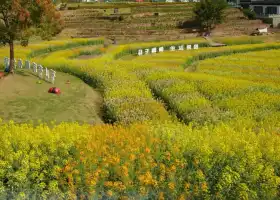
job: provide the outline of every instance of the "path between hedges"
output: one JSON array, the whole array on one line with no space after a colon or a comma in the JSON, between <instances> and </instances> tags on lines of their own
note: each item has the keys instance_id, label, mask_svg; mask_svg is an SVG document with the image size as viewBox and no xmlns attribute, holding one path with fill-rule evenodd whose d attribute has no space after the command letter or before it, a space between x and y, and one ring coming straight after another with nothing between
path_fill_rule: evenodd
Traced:
<instances>
[{"instance_id":1,"label":"path between hedges","mask_svg":"<svg viewBox=\"0 0 280 200\"><path fill-rule=\"evenodd\" d=\"M219 47L226 46L226 44L221 43L217 43L212 40L212 38L208 37L204 37L204 39L205 39L210 43L208 44L212 47Z\"/></svg>"}]
</instances>

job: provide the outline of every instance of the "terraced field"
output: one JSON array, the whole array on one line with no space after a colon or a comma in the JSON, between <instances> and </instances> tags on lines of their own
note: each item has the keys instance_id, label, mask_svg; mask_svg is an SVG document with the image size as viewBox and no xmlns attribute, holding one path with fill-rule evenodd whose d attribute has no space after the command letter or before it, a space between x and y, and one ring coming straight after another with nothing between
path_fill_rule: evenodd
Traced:
<instances>
[{"instance_id":1,"label":"terraced field","mask_svg":"<svg viewBox=\"0 0 280 200\"><path fill-rule=\"evenodd\" d=\"M110 38L117 38L118 41L136 41L175 40L186 39L194 36L198 34L198 29L194 27L188 28L188 26L184 26L180 28L179 24L184 24L184 22L192 20L193 16L192 15L193 3L152 4L147 5L135 4L127 4L111 5L81 4L80 9L61 11L63 17L65 22L66 28L61 34L61 36L84 37L89 37L104 36ZM248 20L239 9L228 9L226 12L226 19L224 23L220 25L213 31L213 35L220 36L247 35L257 28L260 28L265 25L259 20ZM118 12L114 14L114 8L119 8ZM122 16L122 20L119 20L118 16Z\"/></svg>"},{"instance_id":2,"label":"terraced field","mask_svg":"<svg viewBox=\"0 0 280 200\"><path fill-rule=\"evenodd\" d=\"M78 40L68 41L67 45L59 41L42 44L33 44L27 49L16 47L16 57L28 58L33 61L40 62L43 66L79 77L86 83L100 91L103 98L103 121L108 124L94 126L65 123L50 128L46 125L35 127L24 124L5 124L0 126L0 135L2 166L1 164L0 194L2 198L39 197L62 199L89 198L120 199L142 198L165 199L279 199L280 141L279 137L280 125L280 104L279 69L280 42L265 42L267 38L263 37L258 38L244 37L242 38L214 38L230 45L225 47L209 47L204 39L198 39L177 41L116 45L103 48L99 56L83 60L77 57L100 48L95 45L102 44L103 39ZM135 56L137 48L148 48L163 46L168 47L175 44L200 44L199 50L169 51L155 54ZM5 56L8 52L5 48L0 50L0 55ZM32 182L40 183L40 187L36 184Z\"/></svg>"}]
</instances>

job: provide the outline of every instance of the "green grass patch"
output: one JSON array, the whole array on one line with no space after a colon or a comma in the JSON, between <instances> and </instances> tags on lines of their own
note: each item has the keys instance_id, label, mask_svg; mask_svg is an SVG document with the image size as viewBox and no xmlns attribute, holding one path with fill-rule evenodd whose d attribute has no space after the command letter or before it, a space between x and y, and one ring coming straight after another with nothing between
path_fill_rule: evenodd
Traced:
<instances>
[{"instance_id":1,"label":"green grass patch","mask_svg":"<svg viewBox=\"0 0 280 200\"><path fill-rule=\"evenodd\" d=\"M85 122L90 124L103 123L99 116L100 112L100 105L102 102L102 97L95 91L81 80L73 76L63 73L57 72L57 77L54 85L44 81L40 85L36 82L40 79L34 76L31 72L25 70L16 71L16 75L10 75L1 80L0 81L0 87L1 91L0 96L0 118L2 118L4 122L11 119L17 123L23 123L32 120L35 124L38 119L48 123L54 120L57 122L69 122L76 121L81 123ZM60 88L62 93L58 95L47 92L50 87L56 87ZM71 84L65 84L68 79Z\"/></svg>"}]
</instances>

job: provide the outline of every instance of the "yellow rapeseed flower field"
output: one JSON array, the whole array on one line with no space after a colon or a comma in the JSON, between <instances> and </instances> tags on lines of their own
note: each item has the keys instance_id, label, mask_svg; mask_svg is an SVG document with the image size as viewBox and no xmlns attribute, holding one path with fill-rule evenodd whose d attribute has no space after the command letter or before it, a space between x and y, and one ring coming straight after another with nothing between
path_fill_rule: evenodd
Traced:
<instances>
[{"instance_id":1,"label":"yellow rapeseed flower field","mask_svg":"<svg viewBox=\"0 0 280 200\"><path fill-rule=\"evenodd\" d=\"M101 50L100 56L82 60L76 56L101 47L103 40L99 38L95 40L83 39L68 41L55 41L31 45L27 48L16 47L16 57L33 60L45 67L76 75L90 85L99 88L104 98L104 119L107 124L92 126L87 124L63 123L56 125L41 124L37 126L29 124L1 123L0 128L0 199L160 199L278 199L280 180L279 174L280 164L280 140L279 136L280 118L279 109L280 95L278 75L280 43L253 44L261 42L250 40L245 44L246 39L242 38L234 44L235 40L223 39L233 46L218 48L203 47L198 50L167 52L136 57L133 52L139 47L168 46L173 44L204 43L200 40L136 44L109 47ZM0 56L7 56L7 49L1 48ZM124 58L129 54L129 59Z\"/></svg>"}]
</instances>

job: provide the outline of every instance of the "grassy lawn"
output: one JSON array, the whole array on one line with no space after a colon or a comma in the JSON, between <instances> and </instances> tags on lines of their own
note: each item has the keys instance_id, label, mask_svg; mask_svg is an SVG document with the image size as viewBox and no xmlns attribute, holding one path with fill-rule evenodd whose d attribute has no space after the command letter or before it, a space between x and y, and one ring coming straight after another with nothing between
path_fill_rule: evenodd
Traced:
<instances>
[{"instance_id":1,"label":"grassy lawn","mask_svg":"<svg viewBox=\"0 0 280 200\"><path fill-rule=\"evenodd\" d=\"M48 123L54 120L57 122L68 121L66 122L75 121L82 123L85 122L93 124L102 123L102 121L99 116L100 112L100 106L102 103L102 98L99 93L86 84L82 80L64 73L57 72L56 83L53 85L50 83L44 81L40 84L36 83L39 79L29 72L25 70L17 71L15 75L10 75L0 80L0 117L4 121L12 120L19 123L27 122L31 120L36 123L40 120ZM48 93L48 89L53 86L61 88L61 94L59 95ZM71 84L65 84L68 79Z\"/></svg>"}]
</instances>

